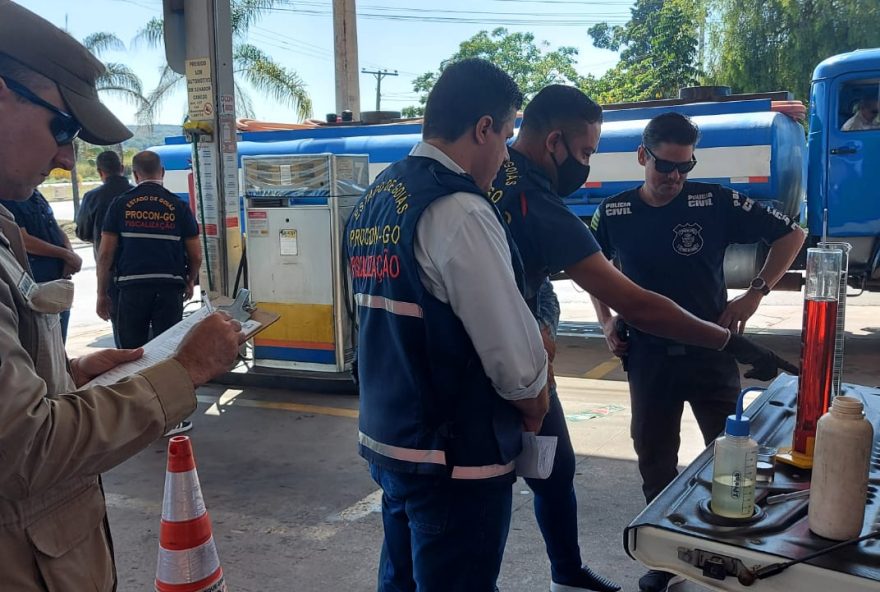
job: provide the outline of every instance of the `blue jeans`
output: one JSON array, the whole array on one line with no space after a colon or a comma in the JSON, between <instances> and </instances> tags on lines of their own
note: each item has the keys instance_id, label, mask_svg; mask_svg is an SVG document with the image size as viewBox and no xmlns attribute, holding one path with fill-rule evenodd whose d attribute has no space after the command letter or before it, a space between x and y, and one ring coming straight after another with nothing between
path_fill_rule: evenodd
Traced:
<instances>
[{"instance_id":1,"label":"blue jeans","mask_svg":"<svg viewBox=\"0 0 880 592\"><path fill-rule=\"evenodd\" d=\"M553 470L548 479L525 479L534 494L534 506L537 521L545 542L547 552L551 565L551 576L554 581L560 582L572 577L581 570L581 558L578 537L577 501L573 481L575 469L575 456L566 424L564 414L554 387L550 394L550 404L548 412L544 419L540 435L545 436L557 436L558 440Z\"/></svg>"},{"instance_id":2,"label":"blue jeans","mask_svg":"<svg viewBox=\"0 0 880 592\"><path fill-rule=\"evenodd\" d=\"M442 476L412 474L392 471L371 463L370 468L372 477L383 490L382 509L385 540L380 561L378 592L494 592L510 524L512 497L511 483L461 481Z\"/></svg>"}]
</instances>

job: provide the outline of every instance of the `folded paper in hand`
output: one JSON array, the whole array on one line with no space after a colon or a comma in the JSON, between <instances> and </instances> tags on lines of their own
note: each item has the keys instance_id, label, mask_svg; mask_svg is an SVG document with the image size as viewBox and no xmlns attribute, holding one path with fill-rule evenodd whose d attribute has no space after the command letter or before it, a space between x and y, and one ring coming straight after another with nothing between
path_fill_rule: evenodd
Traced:
<instances>
[{"instance_id":1,"label":"folded paper in hand","mask_svg":"<svg viewBox=\"0 0 880 592\"><path fill-rule=\"evenodd\" d=\"M526 478L547 479L552 472L558 440L556 436L538 436L534 433L524 432L522 436L522 451L516 460L516 475Z\"/></svg>"}]
</instances>

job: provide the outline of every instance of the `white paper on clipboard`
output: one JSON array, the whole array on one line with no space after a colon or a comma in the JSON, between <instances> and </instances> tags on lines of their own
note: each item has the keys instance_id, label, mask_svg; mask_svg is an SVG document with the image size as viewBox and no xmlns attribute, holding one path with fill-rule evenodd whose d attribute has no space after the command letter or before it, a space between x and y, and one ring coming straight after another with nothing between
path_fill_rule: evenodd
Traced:
<instances>
[{"instance_id":1,"label":"white paper on clipboard","mask_svg":"<svg viewBox=\"0 0 880 592\"><path fill-rule=\"evenodd\" d=\"M150 367L173 356L184 337L193 326L210 314L208 307L202 307L189 315L179 322L143 346L144 352L143 356L137 360L120 365L97 377L88 383L85 387L113 384L125 378Z\"/></svg>"}]
</instances>

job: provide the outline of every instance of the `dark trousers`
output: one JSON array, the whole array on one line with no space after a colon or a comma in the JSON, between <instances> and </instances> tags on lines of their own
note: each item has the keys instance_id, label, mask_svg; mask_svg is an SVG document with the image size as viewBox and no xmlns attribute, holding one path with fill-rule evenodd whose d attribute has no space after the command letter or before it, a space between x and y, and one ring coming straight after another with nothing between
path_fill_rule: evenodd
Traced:
<instances>
[{"instance_id":1,"label":"dark trousers","mask_svg":"<svg viewBox=\"0 0 880 592\"><path fill-rule=\"evenodd\" d=\"M120 344L117 326L117 313L116 313L118 305L118 289L113 281L111 282L107 292L108 296L111 301L111 319L110 319L115 347L118 349L122 347Z\"/></svg>"},{"instance_id":2,"label":"dark trousers","mask_svg":"<svg viewBox=\"0 0 880 592\"><path fill-rule=\"evenodd\" d=\"M138 348L145 344L152 337L157 336L181 320L183 312L183 287L175 284L139 284L119 286L114 314L117 334L120 348Z\"/></svg>"},{"instance_id":3,"label":"dark trousers","mask_svg":"<svg viewBox=\"0 0 880 592\"><path fill-rule=\"evenodd\" d=\"M392 471L371 463L370 468L372 477L383 490L382 513L385 538L380 560L378 588L380 592L494 592L510 524L512 497L512 486L508 483L461 481L442 476L412 474Z\"/></svg>"},{"instance_id":4,"label":"dark trousers","mask_svg":"<svg viewBox=\"0 0 880 592\"><path fill-rule=\"evenodd\" d=\"M632 411L631 433L643 482L643 492L647 502L651 502L677 475L681 419L685 401L690 404L707 446L724 430L726 417L735 412L735 405L740 389L739 371L734 359L728 354L704 349L679 346L664 347L653 343L646 344L633 337L630 342L628 369Z\"/></svg>"},{"instance_id":5,"label":"dark trousers","mask_svg":"<svg viewBox=\"0 0 880 592\"><path fill-rule=\"evenodd\" d=\"M578 537L577 501L573 481L575 470L575 457L563 411L555 389L551 389L550 406L539 435L546 436L556 436L558 440L552 473L548 479L525 479L534 494L534 506L536 518L545 542L547 552L551 565L551 577L554 582L563 582L577 574L581 568L581 558Z\"/></svg>"}]
</instances>

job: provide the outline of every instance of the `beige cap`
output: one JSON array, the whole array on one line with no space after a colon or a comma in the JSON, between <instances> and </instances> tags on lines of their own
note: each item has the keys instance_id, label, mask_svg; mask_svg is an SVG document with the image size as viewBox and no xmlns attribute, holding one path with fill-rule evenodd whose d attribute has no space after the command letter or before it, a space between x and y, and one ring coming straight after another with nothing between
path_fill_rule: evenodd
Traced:
<instances>
[{"instance_id":1,"label":"beige cap","mask_svg":"<svg viewBox=\"0 0 880 592\"><path fill-rule=\"evenodd\" d=\"M96 88L96 81L106 70L103 64L71 36L49 22L10 0L0 0L0 53L7 55L36 72L55 82L71 114L76 117L83 129L79 137L92 144L106 145L119 143L133 136L131 131L115 117L109 109L100 102Z\"/></svg>"}]
</instances>

